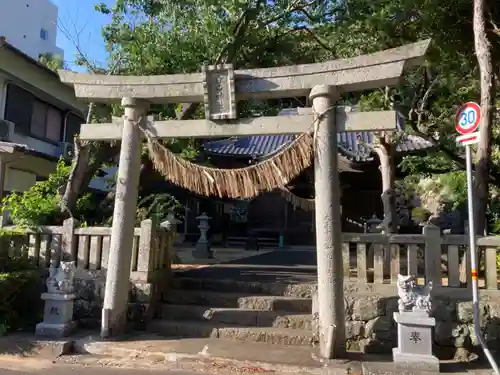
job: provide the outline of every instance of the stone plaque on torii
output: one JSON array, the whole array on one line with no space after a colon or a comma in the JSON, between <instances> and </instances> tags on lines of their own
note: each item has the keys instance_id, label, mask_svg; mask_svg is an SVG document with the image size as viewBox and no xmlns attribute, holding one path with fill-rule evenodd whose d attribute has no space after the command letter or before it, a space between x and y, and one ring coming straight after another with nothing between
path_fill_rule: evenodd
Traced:
<instances>
[{"instance_id":1,"label":"stone plaque on torii","mask_svg":"<svg viewBox=\"0 0 500 375\"><path fill-rule=\"evenodd\" d=\"M102 336L116 336L123 332L126 320L129 274L132 251L134 219L139 179L141 127L157 138L224 137L257 135L298 134L311 131L311 126L316 120L314 166L315 176L316 234L321 355L326 358L341 357L345 352L345 328L339 191L337 131L396 131L396 115L395 111L353 112L335 111L335 104L342 92L359 91L397 84L405 68L423 63L430 41L426 40L401 47L353 58L312 64L247 70L233 70L232 65L218 65L204 68L201 73L154 76L109 76L59 71L61 81L74 86L76 97L97 102L115 102L120 100L124 109L124 119L105 124L83 124L80 133L81 140L121 140L121 146L111 240L103 310ZM299 115L237 119L236 104L238 100L298 97L309 95L314 110L301 110ZM187 120L147 121L148 103L204 103L206 120Z\"/></svg>"}]
</instances>

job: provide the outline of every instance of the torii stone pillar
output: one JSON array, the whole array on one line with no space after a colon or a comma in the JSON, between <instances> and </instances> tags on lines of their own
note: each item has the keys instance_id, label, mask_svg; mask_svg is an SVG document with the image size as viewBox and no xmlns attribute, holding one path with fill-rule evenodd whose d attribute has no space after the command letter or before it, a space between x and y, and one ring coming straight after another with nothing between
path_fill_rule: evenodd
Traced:
<instances>
[{"instance_id":1,"label":"torii stone pillar","mask_svg":"<svg viewBox=\"0 0 500 375\"><path fill-rule=\"evenodd\" d=\"M111 239L105 290L105 295L102 314L101 337L118 336L124 332L126 326L128 302L130 270L131 268L136 204L138 196L138 188L141 164L141 135L138 122L146 123L147 102L139 99L123 98L122 103L124 110L124 121L116 188L116 195L113 216Z\"/></svg>"},{"instance_id":2,"label":"torii stone pillar","mask_svg":"<svg viewBox=\"0 0 500 375\"><path fill-rule=\"evenodd\" d=\"M340 185L338 171L338 156L337 133L335 121L336 116L334 105L339 96L339 92L332 86L318 85L312 89L309 96L311 100L316 119L315 155L314 159L315 193L315 217L318 284L318 300L320 347L322 357L327 358L343 357L345 353L345 329L343 279L343 263L341 243Z\"/></svg>"}]
</instances>

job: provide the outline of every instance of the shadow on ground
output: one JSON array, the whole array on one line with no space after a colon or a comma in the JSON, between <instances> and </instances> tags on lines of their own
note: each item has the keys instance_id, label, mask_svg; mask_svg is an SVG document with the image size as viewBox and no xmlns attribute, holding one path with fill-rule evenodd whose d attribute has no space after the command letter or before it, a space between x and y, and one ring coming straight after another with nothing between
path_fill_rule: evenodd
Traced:
<instances>
[{"instance_id":1,"label":"shadow on ground","mask_svg":"<svg viewBox=\"0 0 500 375\"><path fill-rule=\"evenodd\" d=\"M11 355L15 356L24 357L31 356L37 354L40 348L37 344L33 339L33 335L25 334L17 334L13 333L5 336L0 337L0 355Z\"/></svg>"},{"instance_id":2,"label":"shadow on ground","mask_svg":"<svg viewBox=\"0 0 500 375\"><path fill-rule=\"evenodd\" d=\"M309 251L295 251L277 250L269 252L214 265L205 268L175 271L175 273L182 273L182 276L189 277L228 279L243 281L249 281L272 282L280 281L288 283L315 282L317 277L316 266L316 256L315 252Z\"/></svg>"}]
</instances>

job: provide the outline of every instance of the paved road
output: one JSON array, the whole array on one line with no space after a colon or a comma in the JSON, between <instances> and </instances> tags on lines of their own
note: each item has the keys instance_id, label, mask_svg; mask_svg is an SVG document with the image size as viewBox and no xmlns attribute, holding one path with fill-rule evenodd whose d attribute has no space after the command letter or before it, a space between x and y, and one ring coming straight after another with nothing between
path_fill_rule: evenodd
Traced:
<instances>
[{"instance_id":1,"label":"paved road","mask_svg":"<svg viewBox=\"0 0 500 375\"><path fill-rule=\"evenodd\" d=\"M160 372L159 370L145 370L131 369L109 368L100 368L78 367L59 366L55 368L38 370L34 372L0 369L0 375L19 375L23 374L30 375L67 375L71 374L76 375L147 375L156 374ZM170 375L191 375L191 373L167 371L162 371L161 374Z\"/></svg>"},{"instance_id":2,"label":"paved road","mask_svg":"<svg viewBox=\"0 0 500 375\"><path fill-rule=\"evenodd\" d=\"M58 363L48 360L33 358L14 358L10 356L0 356L0 375L90 375L146 375L159 374L172 375L194 375L190 372L173 371L168 369L158 369L150 370L138 368L124 368L114 367L92 366Z\"/></svg>"}]
</instances>

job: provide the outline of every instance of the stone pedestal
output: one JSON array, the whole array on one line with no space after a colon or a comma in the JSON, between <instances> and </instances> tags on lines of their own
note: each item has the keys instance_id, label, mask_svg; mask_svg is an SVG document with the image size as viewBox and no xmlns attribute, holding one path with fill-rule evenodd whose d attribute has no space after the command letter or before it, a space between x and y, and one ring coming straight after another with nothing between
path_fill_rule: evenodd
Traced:
<instances>
[{"instance_id":1,"label":"stone pedestal","mask_svg":"<svg viewBox=\"0 0 500 375\"><path fill-rule=\"evenodd\" d=\"M200 230L200 237L196 244L195 250L193 252L193 257L196 259L209 259L213 258L213 252L211 251L209 242L207 237L207 233L210 228L210 226L208 222L211 218L204 213L196 218L200 223L198 227Z\"/></svg>"},{"instance_id":2,"label":"stone pedestal","mask_svg":"<svg viewBox=\"0 0 500 375\"><path fill-rule=\"evenodd\" d=\"M182 222L176 218L174 212L168 212L166 220L160 223L160 227L167 229L171 233L172 237L170 245L171 245L171 253L169 254L171 258L170 260L172 264L176 264L180 263L180 259L177 255L176 251L174 247L177 242L178 233L177 232L177 225Z\"/></svg>"},{"instance_id":3,"label":"stone pedestal","mask_svg":"<svg viewBox=\"0 0 500 375\"><path fill-rule=\"evenodd\" d=\"M41 297L45 302L44 313L44 320L36 326L36 335L40 336L56 338L64 337L70 335L76 327L76 323L73 319L73 311L75 294L43 293Z\"/></svg>"},{"instance_id":4,"label":"stone pedestal","mask_svg":"<svg viewBox=\"0 0 500 375\"><path fill-rule=\"evenodd\" d=\"M432 354L433 337L432 332L435 325L435 319L428 316L427 312L423 311L410 311L404 312L394 313L394 319L397 324L398 330L398 347L393 349L393 358L396 369L411 371L416 371L439 372L439 359Z\"/></svg>"}]
</instances>

